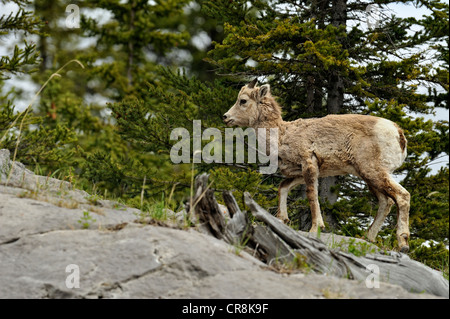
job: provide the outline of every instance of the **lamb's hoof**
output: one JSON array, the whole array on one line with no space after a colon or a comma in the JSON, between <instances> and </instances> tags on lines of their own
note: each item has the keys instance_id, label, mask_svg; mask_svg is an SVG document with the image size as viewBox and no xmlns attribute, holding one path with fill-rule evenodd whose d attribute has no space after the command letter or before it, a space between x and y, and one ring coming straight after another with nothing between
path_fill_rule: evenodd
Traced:
<instances>
[{"instance_id":1,"label":"lamb's hoof","mask_svg":"<svg viewBox=\"0 0 450 319\"><path fill-rule=\"evenodd\" d=\"M409 250L408 239L408 235L406 234L401 234L398 239L399 245L399 251L402 253L407 253Z\"/></svg>"},{"instance_id":2,"label":"lamb's hoof","mask_svg":"<svg viewBox=\"0 0 450 319\"><path fill-rule=\"evenodd\" d=\"M287 217L282 216L284 215L280 215L279 212L276 216L282 223L287 224L290 222L289 218Z\"/></svg>"},{"instance_id":3,"label":"lamb's hoof","mask_svg":"<svg viewBox=\"0 0 450 319\"><path fill-rule=\"evenodd\" d=\"M409 246L407 245L400 247L400 252L406 254L409 250Z\"/></svg>"},{"instance_id":4,"label":"lamb's hoof","mask_svg":"<svg viewBox=\"0 0 450 319\"><path fill-rule=\"evenodd\" d=\"M312 226L309 231L311 233L318 233L319 231L322 232L325 230L325 226L323 225L319 225L321 226Z\"/></svg>"}]
</instances>

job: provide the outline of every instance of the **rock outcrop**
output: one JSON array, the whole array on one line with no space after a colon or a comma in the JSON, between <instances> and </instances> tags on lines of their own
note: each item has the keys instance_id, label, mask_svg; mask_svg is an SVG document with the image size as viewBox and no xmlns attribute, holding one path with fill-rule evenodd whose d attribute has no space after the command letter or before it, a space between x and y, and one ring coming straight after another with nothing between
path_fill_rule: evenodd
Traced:
<instances>
[{"instance_id":1,"label":"rock outcrop","mask_svg":"<svg viewBox=\"0 0 450 319\"><path fill-rule=\"evenodd\" d=\"M8 150L0 150L0 298L437 298L432 295L411 293L401 287L381 282L379 288L368 288L364 281L352 280L311 273L279 273L238 247L199 232L193 228L185 229L174 224L140 223L140 210L122 206L110 201L99 200L82 191L72 189L70 183L36 175L19 163L11 163ZM11 167L13 171L6 185Z\"/></svg>"}]
</instances>

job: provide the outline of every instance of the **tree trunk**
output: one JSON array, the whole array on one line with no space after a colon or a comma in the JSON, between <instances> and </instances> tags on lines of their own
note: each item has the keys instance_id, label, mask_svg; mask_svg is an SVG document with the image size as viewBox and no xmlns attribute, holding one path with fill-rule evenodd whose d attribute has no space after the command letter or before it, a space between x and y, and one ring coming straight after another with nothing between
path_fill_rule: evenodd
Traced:
<instances>
[{"instance_id":1,"label":"tree trunk","mask_svg":"<svg viewBox=\"0 0 450 319\"><path fill-rule=\"evenodd\" d=\"M337 70L332 70L330 73L328 89L327 93L327 109L329 114L339 114L342 109L344 98L344 85L342 77L339 74Z\"/></svg>"},{"instance_id":2,"label":"tree trunk","mask_svg":"<svg viewBox=\"0 0 450 319\"><path fill-rule=\"evenodd\" d=\"M344 99L344 85L343 78L339 75L339 69L333 68L329 75L327 97L327 105L328 113L336 114L341 112L342 108ZM347 16L346 14L347 10L347 0L332 0L331 24L336 27L346 26ZM342 44L342 39L338 39Z\"/></svg>"},{"instance_id":3,"label":"tree trunk","mask_svg":"<svg viewBox=\"0 0 450 319\"><path fill-rule=\"evenodd\" d=\"M306 101L307 113L312 114L316 113L315 112L314 107L314 100L315 93L314 82L314 78L312 75L308 75L306 78Z\"/></svg>"},{"instance_id":4,"label":"tree trunk","mask_svg":"<svg viewBox=\"0 0 450 319\"><path fill-rule=\"evenodd\" d=\"M130 35L131 35L128 41L128 57L127 74L129 88L133 86L133 78L132 71L134 60L134 44L133 44L135 16L135 1L133 1L131 5L130 14L130 22L129 26L130 30Z\"/></svg>"},{"instance_id":5,"label":"tree trunk","mask_svg":"<svg viewBox=\"0 0 450 319\"><path fill-rule=\"evenodd\" d=\"M343 78L339 75L339 70L335 69L331 69L329 76L327 91L327 110L329 114L337 114L341 112L343 108L344 98L344 90L345 90ZM336 27L342 26L346 26L347 17L346 13L347 7L347 0L332 0L331 24ZM336 185L337 178L333 176L334 177L321 178L319 189L320 187L319 195L322 199L334 204L337 200L337 194L331 191L331 188ZM334 225L338 222L331 216L327 216L326 220L330 225Z\"/></svg>"},{"instance_id":6,"label":"tree trunk","mask_svg":"<svg viewBox=\"0 0 450 319\"><path fill-rule=\"evenodd\" d=\"M331 177L319 178L319 197L322 202L329 201L327 202L334 205L337 201L338 197L338 193L331 190L337 183L338 178L335 176L329 176ZM334 216L330 214L326 214L322 212L324 220L329 228L329 229L333 230L337 230L339 225L337 220Z\"/></svg>"}]
</instances>

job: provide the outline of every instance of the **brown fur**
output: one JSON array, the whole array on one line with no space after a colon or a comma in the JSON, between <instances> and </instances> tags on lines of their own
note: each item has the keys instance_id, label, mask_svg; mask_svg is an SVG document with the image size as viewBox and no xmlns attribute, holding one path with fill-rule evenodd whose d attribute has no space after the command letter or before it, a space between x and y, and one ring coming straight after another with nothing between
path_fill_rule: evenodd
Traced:
<instances>
[{"instance_id":1,"label":"brown fur","mask_svg":"<svg viewBox=\"0 0 450 319\"><path fill-rule=\"evenodd\" d=\"M286 204L287 193L291 187L302 183L306 184L306 191L312 213L312 233L319 227L324 227L318 200L318 177L352 174L361 177L378 198L380 202L380 207L376 217L368 232L369 239L373 241L394 201L399 209L397 231L397 238L402 251L408 250L407 240L409 236L409 193L389 175L401 165L405 157L407 142L403 132L395 123L377 117L361 115L329 115L323 118L301 119L290 122L282 121L281 108L271 95L269 86L254 87L244 86L240 91L237 102L223 117L227 125L248 126L255 128L279 128L278 151L280 172L288 178L280 184L279 193L280 200L278 217L285 221L288 220ZM397 147L393 140L398 140Z\"/></svg>"}]
</instances>

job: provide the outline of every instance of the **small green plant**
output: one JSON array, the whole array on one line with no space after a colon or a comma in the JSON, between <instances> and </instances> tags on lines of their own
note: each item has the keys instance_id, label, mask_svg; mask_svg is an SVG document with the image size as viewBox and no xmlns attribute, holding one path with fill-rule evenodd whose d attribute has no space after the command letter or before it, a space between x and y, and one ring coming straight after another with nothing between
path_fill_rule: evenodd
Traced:
<instances>
[{"instance_id":1,"label":"small green plant","mask_svg":"<svg viewBox=\"0 0 450 319\"><path fill-rule=\"evenodd\" d=\"M361 257L359 256L364 256L369 253L373 253L377 252L374 250L376 250L371 244L363 242L357 242L356 243L354 239L351 239L348 245L348 252L356 256Z\"/></svg>"},{"instance_id":2,"label":"small green plant","mask_svg":"<svg viewBox=\"0 0 450 319\"><path fill-rule=\"evenodd\" d=\"M96 222L96 219L93 219L89 211L84 210L83 212L83 216L78 220L78 223L80 223L83 229L87 229L90 227L91 223Z\"/></svg>"},{"instance_id":3,"label":"small green plant","mask_svg":"<svg viewBox=\"0 0 450 319\"><path fill-rule=\"evenodd\" d=\"M69 199L62 199L55 202L53 201L51 202L57 206L70 209L75 209L79 207L79 203L76 201Z\"/></svg>"},{"instance_id":4,"label":"small green plant","mask_svg":"<svg viewBox=\"0 0 450 319\"><path fill-rule=\"evenodd\" d=\"M141 211L138 215L139 219L141 222L145 222L146 218L151 218L149 219L160 221L164 221L168 219L167 213L168 209L167 209L164 197L164 193L163 193L160 201L158 201L151 203L144 201L141 200L139 206L141 206Z\"/></svg>"},{"instance_id":5,"label":"small green plant","mask_svg":"<svg viewBox=\"0 0 450 319\"><path fill-rule=\"evenodd\" d=\"M291 273L296 271L300 271L304 273L309 273L312 269L311 265L307 263L307 257L297 252L296 251L294 256L291 260L287 261L281 262L277 260L274 265L277 270L282 273Z\"/></svg>"},{"instance_id":6,"label":"small green plant","mask_svg":"<svg viewBox=\"0 0 450 319\"><path fill-rule=\"evenodd\" d=\"M325 299L342 299L346 298L346 294L341 291L336 291L333 289L329 287L322 289L321 291Z\"/></svg>"},{"instance_id":7,"label":"small green plant","mask_svg":"<svg viewBox=\"0 0 450 319\"><path fill-rule=\"evenodd\" d=\"M36 191L32 190L27 190L25 191L24 191L19 194L18 195L19 198L26 198L37 199L38 197L38 193Z\"/></svg>"},{"instance_id":8,"label":"small green plant","mask_svg":"<svg viewBox=\"0 0 450 319\"><path fill-rule=\"evenodd\" d=\"M90 204L94 205L98 205L99 204L99 200L101 200L104 198L100 195L96 194L93 194L86 197L86 198Z\"/></svg>"},{"instance_id":9,"label":"small green plant","mask_svg":"<svg viewBox=\"0 0 450 319\"><path fill-rule=\"evenodd\" d=\"M165 207L164 199L164 195L162 199L162 200L158 202L157 202L150 207L149 216L156 220L165 220L167 219L167 215Z\"/></svg>"},{"instance_id":10,"label":"small green plant","mask_svg":"<svg viewBox=\"0 0 450 319\"><path fill-rule=\"evenodd\" d=\"M124 204L119 202L120 201L115 201L117 202L114 202L112 207L114 208L112 209L121 210L126 210L126 208Z\"/></svg>"},{"instance_id":11,"label":"small green plant","mask_svg":"<svg viewBox=\"0 0 450 319\"><path fill-rule=\"evenodd\" d=\"M356 242L355 238L350 238L348 239L343 239L339 242L333 242L332 246L330 247L333 249L338 249L342 251L350 253L358 257L364 256L368 254L371 254L376 253L377 249L375 246L369 243L363 242Z\"/></svg>"},{"instance_id":12,"label":"small green plant","mask_svg":"<svg viewBox=\"0 0 450 319\"><path fill-rule=\"evenodd\" d=\"M311 267L307 262L307 257L298 253L295 253L295 255L291 263L292 263L292 269L298 269L303 270L308 273L311 269Z\"/></svg>"},{"instance_id":13,"label":"small green plant","mask_svg":"<svg viewBox=\"0 0 450 319\"><path fill-rule=\"evenodd\" d=\"M233 244L233 250L234 254L239 255L246 246L250 238L249 236L246 236L245 232L239 242Z\"/></svg>"},{"instance_id":14,"label":"small green plant","mask_svg":"<svg viewBox=\"0 0 450 319\"><path fill-rule=\"evenodd\" d=\"M191 227L195 226L194 222L191 220L190 215L189 213L185 212L183 216L183 229L189 229Z\"/></svg>"}]
</instances>

